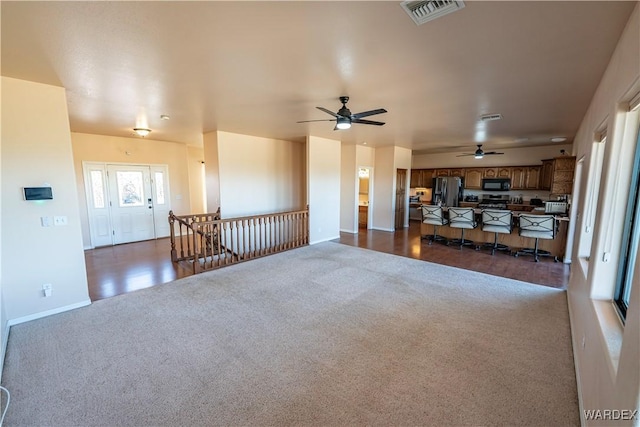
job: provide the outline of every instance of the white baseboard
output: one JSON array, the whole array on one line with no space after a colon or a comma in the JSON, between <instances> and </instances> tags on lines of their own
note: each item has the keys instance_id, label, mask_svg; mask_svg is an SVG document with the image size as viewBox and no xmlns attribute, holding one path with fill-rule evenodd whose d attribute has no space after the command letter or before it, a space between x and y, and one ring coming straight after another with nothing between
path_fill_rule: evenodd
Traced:
<instances>
[{"instance_id":1,"label":"white baseboard","mask_svg":"<svg viewBox=\"0 0 640 427\"><path fill-rule=\"evenodd\" d=\"M95 248L92 246L86 246L82 249L87 250L91 250Z\"/></svg>"},{"instance_id":2,"label":"white baseboard","mask_svg":"<svg viewBox=\"0 0 640 427\"><path fill-rule=\"evenodd\" d=\"M357 234L358 232L358 230L357 229L353 230L347 229L340 229L340 232L343 232L353 234Z\"/></svg>"},{"instance_id":3,"label":"white baseboard","mask_svg":"<svg viewBox=\"0 0 640 427\"><path fill-rule=\"evenodd\" d=\"M8 322L8 327L12 326L33 320L68 311L90 305L92 301L86 300L77 303L41 312L26 316L21 317L14 319L10 319Z\"/></svg>"},{"instance_id":4,"label":"white baseboard","mask_svg":"<svg viewBox=\"0 0 640 427\"><path fill-rule=\"evenodd\" d=\"M573 318L571 302L568 291L565 291L566 293L570 324L570 328L575 372L579 407L581 424L582 426L586 425L582 387L580 364L578 353L582 349L578 347L578 342L577 342L573 325Z\"/></svg>"},{"instance_id":5,"label":"white baseboard","mask_svg":"<svg viewBox=\"0 0 640 427\"><path fill-rule=\"evenodd\" d=\"M379 227L371 227L371 229L376 230L390 232L395 232L395 229L390 229Z\"/></svg>"},{"instance_id":6,"label":"white baseboard","mask_svg":"<svg viewBox=\"0 0 640 427\"><path fill-rule=\"evenodd\" d=\"M329 241L337 239L341 238L340 237L339 235L336 236L327 238L320 240L315 241L311 241L310 240L309 245L312 245Z\"/></svg>"},{"instance_id":7,"label":"white baseboard","mask_svg":"<svg viewBox=\"0 0 640 427\"><path fill-rule=\"evenodd\" d=\"M2 380L2 376L4 363L6 352L6 351L10 329L8 322L7 321L7 325L3 325L4 329L2 337L2 339L0 357L0 381Z\"/></svg>"}]
</instances>

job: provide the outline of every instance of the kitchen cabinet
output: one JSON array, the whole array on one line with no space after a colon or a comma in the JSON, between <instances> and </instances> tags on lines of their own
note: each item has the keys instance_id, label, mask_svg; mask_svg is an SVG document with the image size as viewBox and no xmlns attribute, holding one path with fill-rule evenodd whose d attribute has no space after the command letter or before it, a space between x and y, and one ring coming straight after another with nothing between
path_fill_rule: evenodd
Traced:
<instances>
[{"instance_id":1,"label":"kitchen cabinet","mask_svg":"<svg viewBox=\"0 0 640 427\"><path fill-rule=\"evenodd\" d=\"M410 188L417 188L421 187L426 188L431 188L432 184L432 180L434 171L433 169L414 169L411 171L410 182Z\"/></svg>"},{"instance_id":2,"label":"kitchen cabinet","mask_svg":"<svg viewBox=\"0 0 640 427\"><path fill-rule=\"evenodd\" d=\"M483 177L486 178L496 178L497 176L497 168L483 168Z\"/></svg>"},{"instance_id":3,"label":"kitchen cabinet","mask_svg":"<svg viewBox=\"0 0 640 427\"><path fill-rule=\"evenodd\" d=\"M449 175L447 176L456 177L464 177L465 171L465 169L449 169Z\"/></svg>"},{"instance_id":4,"label":"kitchen cabinet","mask_svg":"<svg viewBox=\"0 0 640 427\"><path fill-rule=\"evenodd\" d=\"M550 193L554 195L567 195L572 193L573 182L576 158L575 156L562 156L554 158L553 172Z\"/></svg>"},{"instance_id":5,"label":"kitchen cabinet","mask_svg":"<svg viewBox=\"0 0 640 427\"><path fill-rule=\"evenodd\" d=\"M552 182L553 174L554 163L554 159L547 159L542 161L541 173L539 189L543 190L550 190Z\"/></svg>"},{"instance_id":6,"label":"kitchen cabinet","mask_svg":"<svg viewBox=\"0 0 640 427\"><path fill-rule=\"evenodd\" d=\"M449 169L436 169L435 172L435 177L445 177L449 176Z\"/></svg>"},{"instance_id":7,"label":"kitchen cabinet","mask_svg":"<svg viewBox=\"0 0 640 427\"><path fill-rule=\"evenodd\" d=\"M511 168L509 167L501 167L497 168L497 177L500 178L510 178L511 174Z\"/></svg>"},{"instance_id":8,"label":"kitchen cabinet","mask_svg":"<svg viewBox=\"0 0 640 427\"><path fill-rule=\"evenodd\" d=\"M411 170L410 181L410 188L414 188L423 187L423 178L422 180L423 170L421 169L413 169Z\"/></svg>"},{"instance_id":9,"label":"kitchen cabinet","mask_svg":"<svg viewBox=\"0 0 640 427\"><path fill-rule=\"evenodd\" d=\"M465 170L464 183L464 189L481 189L481 185L484 171L483 168L470 168Z\"/></svg>"},{"instance_id":10,"label":"kitchen cabinet","mask_svg":"<svg viewBox=\"0 0 640 427\"><path fill-rule=\"evenodd\" d=\"M511 167L511 190L518 190L525 189L525 185L527 169L524 167L517 166L519 167Z\"/></svg>"},{"instance_id":11,"label":"kitchen cabinet","mask_svg":"<svg viewBox=\"0 0 640 427\"><path fill-rule=\"evenodd\" d=\"M541 172L541 166L531 166L526 168L525 185L525 189L530 190L535 190L539 189L540 176Z\"/></svg>"}]
</instances>

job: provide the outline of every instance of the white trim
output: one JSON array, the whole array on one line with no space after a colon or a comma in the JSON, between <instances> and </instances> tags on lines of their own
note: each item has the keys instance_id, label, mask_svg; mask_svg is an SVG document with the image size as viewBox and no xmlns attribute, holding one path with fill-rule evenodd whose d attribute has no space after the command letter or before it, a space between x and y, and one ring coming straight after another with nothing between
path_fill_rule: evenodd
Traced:
<instances>
[{"instance_id":1,"label":"white trim","mask_svg":"<svg viewBox=\"0 0 640 427\"><path fill-rule=\"evenodd\" d=\"M311 241L310 240L309 245L313 245L337 239L341 238L340 237L338 234L337 236L325 238L325 239L315 241Z\"/></svg>"},{"instance_id":2,"label":"white trim","mask_svg":"<svg viewBox=\"0 0 640 427\"><path fill-rule=\"evenodd\" d=\"M73 304L29 315L14 319L8 320L8 326L12 326L26 322L46 317L79 308L91 305L91 300L88 299L83 301Z\"/></svg>"},{"instance_id":3,"label":"white trim","mask_svg":"<svg viewBox=\"0 0 640 427\"><path fill-rule=\"evenodd\" d=\"M338 231L352 234L357 234L359 231L356 229L357 230L343 229L342 228Z\"/></svg>"},{"instance_id":4,"label":"white trim","mask_svg":"<svg viewBox=\"0 0 640 427\"><path fill-rule=\"evenodd\" d=\"M580 417L582 426L586 425L584 406L582 387L582 382L580 374L580 369L579 365L580 359L578 352L582 353L583 349L578 347L578 343L576 340L575 332L573 326L573 321L574 317L572 313L571 299L566 292L570 324L570 330L573 349L574 369L575 370L578 399Z\"/></svg>"},{"instance_id":5,"label":"white trim","mask_svg":"<svg viewBox=\"0 0 640 427\"><path fill-rule=\"evenodd\" d=\"M376 230L389 232L393 232L397 231L395 229L391 229L379 227L371 227L372 230Z\"/></svg>"},{"instance_id":6,"label":"white trim","mask_svg":"<svg viewBox=\"0 0 640 427\"><path fill-rule=\"evenodd\" d=\"M95 247L91 245L87 246L85 246L84 245L83 250L87 251L85 250L90 250L95 249Z\"/></svg>"},{"instance_id":7,"label":"white trim","mask_svg":"<svg viewBox=\"0 0 640 427\"><path fill-rule=\"evenodd\" d=\"M3 338L1 350L0 355L0 381L2 380L2 376L7 346L8 342L8 338L10 331L10 326L8 322L7 323L4 327Z\"/></svg>"}]
</instances>

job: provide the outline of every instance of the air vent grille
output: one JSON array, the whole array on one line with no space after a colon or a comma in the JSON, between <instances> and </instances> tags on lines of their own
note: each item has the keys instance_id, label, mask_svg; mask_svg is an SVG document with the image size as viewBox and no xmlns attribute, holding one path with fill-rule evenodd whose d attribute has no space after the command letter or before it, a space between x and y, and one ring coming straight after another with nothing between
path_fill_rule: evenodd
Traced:
<instances>
[{"instance_id":1,"label":"air vent grille","mask_svg":"<svg viewBox=\"0 0 640 427\"><path fill-rule=\"evenodd\" d=\"M500 114L488 114L480 116L480 120L484 122L487 121L493 121L502 119L502 115Z\"/></svg>"},{"instance_id":2,"label":"air vent grille","mask_svg":"<svg viewBox=\"0 0 640 427\"><path fill-rule=\"evenodd\" d=\"M420 25L424 23L440 17L465 7L463 0L430 0L428 1L403 1L401 5L417 25Z\"/></svg>"}]
</instances>

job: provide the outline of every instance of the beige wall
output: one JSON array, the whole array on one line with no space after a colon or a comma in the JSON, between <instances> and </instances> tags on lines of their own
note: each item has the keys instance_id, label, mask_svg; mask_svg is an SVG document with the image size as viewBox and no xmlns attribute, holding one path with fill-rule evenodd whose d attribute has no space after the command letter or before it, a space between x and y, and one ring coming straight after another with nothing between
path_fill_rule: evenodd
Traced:
<instances>
[{"instance_id":1,"label":"beige wall","mask_svg":"<svg viewBox=\"0 0 640 427\"><path fill-rule=\"evenodd\" d=\"M190 206L190 213L205 213L205 205L203 196L204 188L205 190L202 171L204 166L204 151L202 147L187 146L189 181Z\"/></svg>"},{"instance_id":2,"label":"beige wall","mask_svg":"<svg viewBox=\"0 0 640 427\"><path fill-rule=\"evenodd\" d=\"M88 292L80 222L79 207L65 92L63 88L2 77L2 216L2 274L2 293L6 316L10 324L17 323L90 303ZM52 188L54 200L40 202L23 201L22 186L42 186L48 183ZM68 224L64 226L41 227L41 217L66 216ZM52 296L45 298L41 287L47 283L52 284Z\"/></svg>"},{"instance_id":3,"label":"beige wall","mask_svg":"<svg viewBox=\"0 0 640 427\"><path fill-rule=\"evenodd\" d=\"M412 164L412 169L429 168L470 167L516 166L533 165L541 164L541 160L556 157L561 155L560 150L564 149L568 155L572 153L572 144L557 145L546 147L528 147L512 149L490 149L483 147L484 151L494 151L503 152L504 155L485 156L483 159L476 159L472 156L456 157L463 153L473 153L476 147L471 143L469 149L458 152L425 154L417 154L413 155Z\"/></svg>"},{"instance_id":4,"label":"beige wall","mask_svg":"<svg viewBox=\"0 0 640 427\"><path fill-rule=\"evenodd\" d=\"M203 146L205 166L205 186L207 198L207 211L215 213L220 206L220 183L219 168L218 145L218 132L210 132L203 135ZM223 210L221 215L225 216L226 214Z\"/></svg>"},{"instance_id":5,"label":"beige wall","mask_svg":"<svg viewBox=\"0 0 640 427\"><path fill-rule=\"evenodd\" d=\"M219 163L220 200L222 216L225 218L285 211L301 209L305 207L305 145L300 143L222 132L218 132L217 140Z\"/></svg>"},{"instance_id":6,"label":"beige wall","mask_svg":"<svg viewBox=\"0 0 640 427\"><path fill-rule=\"evenodd\" d=\"M84 247L88 249L91 245L82 162L86 161L93 162L138 164L167 164L169 169L171 204L171 209L178 215L192 213L190 200L189 173L189 166L187 148L184 144L168 142L144 138L128 138L80 133L71 133L74 165L76 172L76 188L80 203L80 214Z\"/></svg>"},{"instance_id":7,"label":"beige wall","mask_svg":"<svg viewBox=\"0 0 640 427\"><path fill-rule=\"evenodd\" d=\"M307 172L309 215L310 243L313 244L334 239L339 237L340 221L340 199L341 145L340 141L326 139L312 136L307 138Z\"/></svg>"},{"instance_id":8,"label":"beige wall","mask_svg":"<svg viewBox=\"0 0 640 427\"><path fill-rule=\"evenodd\" d=\"M602 183L599 189L599 199L590 260L586 263L578 257L578 249L584 228L579 218L572 260L572 271L568 292L575 360L583 409L639 409L640 402L640 255L635 260L635 272L626 325L620 324L611 301L614 292L616 269L618 262L621 231L629 186L628 179L638 126L637 121L630 129L625 120L630 115L622 108L640 90L640 8L636 6L574 140L574 151L584 170L575 187L580 195L586 193L590 164L590 156L595 133L607 127ZM588 202L578 196L576 210L584 213ZM605 252L610 258L608 262L604 260Z\"/></svg>"},{"instance_id":9,"label":"beige wall","mask_svg":"<svg viewBox=\"0 0 640 427\"><path fill-rule=\"evenodd\" d=\"M0 379L1 381L5 353L6 351L6 346L8 338L8 328L2 288L2 232L2 197L0 197ZM2 134L2 104L0 101L0 135ZM2 164L2 139L0 136L0 165ZM0 100L2 96L2 80L0 80ZM2 187L2 174L0 169L0 190Z\"/></svg>"},{"instance_id":10,"label":"beige wall","mask_svg":"<svg viewBox=\"0 0 640 427\"><path fill-rule=\"evenodd\" d=\"M397 169L407 169L407 173L406 190L404 227L408 226L408 207L409 185L412 156L411 150L405 148L393 146L375 148L374 194L373 213L373 224L372 228L384 231L395 231L395 208L396 202L395 198Z\"/></svg>"}]
</instances>

